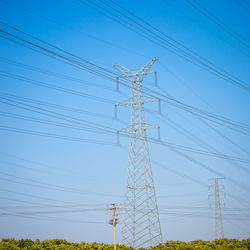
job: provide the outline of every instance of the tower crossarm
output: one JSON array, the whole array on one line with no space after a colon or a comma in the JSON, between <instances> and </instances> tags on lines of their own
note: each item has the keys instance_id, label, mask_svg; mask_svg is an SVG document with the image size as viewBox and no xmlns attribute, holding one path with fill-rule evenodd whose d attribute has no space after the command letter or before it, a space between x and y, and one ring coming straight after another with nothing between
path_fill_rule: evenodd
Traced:
<instances>
[{"instance_id":1,"label":"tower crossarm","mask_svg":"<svg viewBox=\"0 0 250 250\"><path fill-rule=\"evenodd\" d=\"M131 80L133 80L135 77L132 71L131 73L131 70L129 70L125 67L119 64L114 64L114 67L118 68L122 73L122 74L117 76L117 79L122 78L126 78L126 77L130 79Z\"/></svg>"},{"instance_id":2,"label":"tower crossarm","mask_svg":"<svg viewBox=\"0 0 250 250\"><path fill-rule=\"evenodd\" d=\"M214 181L215 179L220 180L226 179L223 177L217 177L215 178L208 178L209 181ZM211 184L210 186L212 186Z\"/></svg>"},{"instance_id":3,"label":"tower crossarm","mask_svg":"<svg viewBox=\"0 0 250 250\"><path fill-rule=\"evenodd\" d=\"M118 68L119 69L120 69L123 74L123 75L118 76L120 77L125 77L129 74L130 70L129 70L125 67L119 64L114 64L114 67Z\"/></svg>"},{"instance_id":4,"label":"tower crossarm","mask_svg":"<svg viewBox=\"0 0 250 250\"><path fill-rule=\"evenodd\" d=\"M149 129L158 129L158 141L160 141L160 127L158 126L156 126L149 124L144 123L139 126L140 125L138 123L136 127L129 126L125 128L118 130L117 131L117 144L119 147L120 143L120 134L121 134L125 133L124 134L128 133L129 135L134 134L135 134L139 131L145 130L143 131L145 131ZM141 140L142 140L146 139L142 137ZM135 125L137 124L133 124Z\"/></svg>"},{"instance_id":5,"label":"tower crossarm","mask_svg":"<svg viewBox=\"0 0 250 250\"><path fill-rule=\"evenodd\" d=\"M136 98L135 97L131 98L133 97L128 98L125 100L119 103L115 104L115 106L128 106L132 104L132 105L136 105L141 104L148 103L156 101L157 101L161 100L159 98L155 98L146 96L145 95L143 99L141 99L137 98L140 99L136 102L132 101Z\"/></svg>"},{"instance_id":6,"label":"tower crossarm","mask_svg":"<svg viewBox=\"0 0 250 250\"><path fill-rule=\"evenodd\" d=\"M142 123L142 126L135 127L129 126L123 129L117 131L117 133L132 133L137 131L142 130L152 129L159 128L159 126L155 126L150 124L144 123Z\"/></svg>"}]
</instances>

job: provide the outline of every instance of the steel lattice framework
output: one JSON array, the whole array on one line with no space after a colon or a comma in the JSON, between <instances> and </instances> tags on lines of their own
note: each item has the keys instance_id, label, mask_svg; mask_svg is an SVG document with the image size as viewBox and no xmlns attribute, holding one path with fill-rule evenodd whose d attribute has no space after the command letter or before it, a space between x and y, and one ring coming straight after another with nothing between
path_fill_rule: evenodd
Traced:
<instances>
[{"instance_id":1,"label":"steel lattice framework","mask_svg":"<svg viewBox=\"0 0 250 250\"><path fill-rule=\"evenodd\" d=\"M144 103L148 102L159 101L158 99L144 96L142 83L145 76L155 72L150 70L156 59L155 57L143 67L137 70L129 70L118 64L114 66L121 70L122 74L117 77L117 81L120 78L128 78L131 84L130 89L130 98L120 103L116 104L116 107L126 105L130 106L131 114L131 122L129 127L118 131L118 133L128 132L130 135L130 139L127 174L127 184L124 202L124 211L122 231L122 243L136 248L143 247L148 247L156 245L162 242L162 236L155 191L148 145L146 130L158 127L145 123L144 112Z\"/></svg>"},{"instance_id":2,"label":"steel lattice framework","mask_svg":"<svg viewBox=\"0 0 250 250\"><path fill-rule=\"evenodd\" d=\"M212 201L212 203L210 199L210 207L214 207L215 228L215 238L218 239L224 238L223 225L222 221L221 206L223 204L225 204L224 201L221 201L224 196L220 191L219 179L220 180L225 178L211 178L210 180L214 181L214 184L209 186L209 189L214 193L209 194L209 197L213 197ZM222 186L223 188L224 190L224 186Z\"/></svg>"}]
</instances>

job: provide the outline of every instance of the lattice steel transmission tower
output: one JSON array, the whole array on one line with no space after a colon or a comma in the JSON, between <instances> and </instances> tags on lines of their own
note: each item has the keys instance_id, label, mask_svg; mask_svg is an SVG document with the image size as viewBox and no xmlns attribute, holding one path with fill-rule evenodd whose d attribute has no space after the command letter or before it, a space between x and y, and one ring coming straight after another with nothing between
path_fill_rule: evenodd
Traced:
<instances>
[{"instance_id":1,"label":"lattice steel transmission tower","mask_svg":"<svg viewBox=\"0 0 250 250\"><path fill-rule=\"evenodd\" d=\"M122 231L122 243L136 248L143 247L148 247L156 245L162 242L162 236L155 191L152 173L150 157L146 132L147 129L158 128L158 134L159 132L159 127L150 125L145 122L144 113L144 103L148 102L159 101L159 99L144 96L142 83L145 76L149 74L155 74L155 71L151 71L151 67L157 59L155 57L143 67L137 70L129 70L118 64L113 65L116 67L123 73L116 78L118 83L120 78L128 78L130 81L130 97L126 100L115 105L115 108L126 105L130 106L131 116L130 126L124 129L118 131L118 135L124 132L130 134L130 139L127 174L127 184L124 202L124 211Z\"/></svg>"},{"instance_id":2,"label":"lattice steel transmission tower","mask_svg":"<svg viewBox=\"0 0 250 250\"><path fill-rule=\"evenodd\" d=\"M209 185L209 189L211 193L209 194L210 206L210 207L214 207L215 228L215 238L218 239L224 238L223 225L222 220L221 209L221 205L225 205L224 199L225 195L224 195L224 185L220 185L218 181L225 178L210 178L209 180L213 181L214 183L211 185ZM223 189L223 190L221 190L219 189Z\"/></svg>"}]
</instances>

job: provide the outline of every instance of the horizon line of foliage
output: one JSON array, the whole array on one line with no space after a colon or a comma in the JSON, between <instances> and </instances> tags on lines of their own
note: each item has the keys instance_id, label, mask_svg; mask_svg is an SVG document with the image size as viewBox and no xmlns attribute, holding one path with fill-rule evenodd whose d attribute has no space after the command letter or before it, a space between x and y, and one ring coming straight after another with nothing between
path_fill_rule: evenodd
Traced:
<instances>
[{"instance_id":1,"label":"horizon line of foliage","mask_svg":"<svg viewBox=\"0 0 250 250\"><path fill-rule=\"evenodd\" d=\"M34 241L30 239L25 239L15 240L13 237L8 239L2 239L0 243L0 250L17 250L21 249L28 250L39 250L43 249L48 250L86 250L90 249L103 250L109 250L114 249L114 246L102 243L95 243L97 242L89 243L82 242L80 243L75 243L60 239L47 240L41 241L38 239ZM167 249L172 250L178 249L179 250L184 250L203 249L208 250L212 249L221 250L232 250L236 249L245 250L250 250L250 238L244 240L232 239L218 239L211 241L196 240L191 242L177 241L166 241L168 242L149 248L155 250L159 249L163 250ZM135 250L134 248L123 245L117 245L117 250ZM146 248L141 248L138 250L142 250Z\"/></svg>"}]
</instances>

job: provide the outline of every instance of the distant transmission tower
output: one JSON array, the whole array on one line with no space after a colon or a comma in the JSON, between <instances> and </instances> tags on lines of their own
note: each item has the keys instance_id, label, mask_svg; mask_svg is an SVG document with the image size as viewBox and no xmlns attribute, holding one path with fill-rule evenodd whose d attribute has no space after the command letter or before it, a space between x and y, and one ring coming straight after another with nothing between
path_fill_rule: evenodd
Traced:
<instances>
[{"instance_id":1,"label":"distant transmission tower","mask_svg":"<svg viewBox=\"0 0 250 250\"><path fill-rule=\"evenodd\" d=\"M210 178L209 180L213 181L214 183L211 185L209 185L209 189L211 193L209 195L210 203L210 207L214 207L214 211L215 217L214 215L215 221L215 238L218 239L224 238L223 225L222 220L221 209L221 205L225 205L224 200L224 185L219 185L219 180L224 179L225 178ZM220 192L221 187L223 190ZM223 198L223 202L222 200Z\"/></svg>"},{"instance_id":2,"label":"distant transmission tower","mask_svg":"<svg viewBox=\"0 0 250 250\"><path fill-rule=\"evenodd\" d=\"M148 102L159 101L159 99L144 96L142 84L144 77L149 74L155 74L155 71L151 71L151 67L157 59L155 58L138 70L129 70L118 64L113 65L121 70L122 74L117 77L117 82L119 85L119 78L127 78L131 81L130 88L130 98L122 102L115 105L115 108L126 105L130 106L131 112L131 121L130 126L125 129L119 130L118 133L128 132L130 135L130 140L127 175L127 184L124 202L124 212L122 232L122 243L136 248L143 247L148 247L156 245L162 242L162 236L157 204L154 185L151 166L150 157L146 132L147 129L158 128L158 134L160 128L149 124L145 123L144 114L144 103Z\"/></svg>"}]
</instances>

